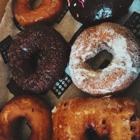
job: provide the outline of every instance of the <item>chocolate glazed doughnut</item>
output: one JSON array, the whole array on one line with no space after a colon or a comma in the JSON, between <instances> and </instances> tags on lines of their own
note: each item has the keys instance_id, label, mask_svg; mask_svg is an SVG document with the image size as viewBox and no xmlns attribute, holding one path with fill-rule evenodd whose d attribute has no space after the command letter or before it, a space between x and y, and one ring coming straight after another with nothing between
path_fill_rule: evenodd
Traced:
<instances>
[{"instance_id":1,"label":"chocolate glazed doughnut","mask_svg":"<svg viewBox=\"0 0 140 140\"><path fill-rule=\"evenodd\" d=\"M101 21L107 21L111 19L113 19L122 15L126 13L131 4L132 4L133 0L99 0L68 0L68 7L70 11L70 12L75 19L80 22L84 24L90 26L99 23L101 23Z\"/></svg>"},{"instance_id":2,"label":"chocolate glazed doughnut","mask_svg":"<svg viewBox=\"0 0 140 140\"><path fill-rule=\"evenodd\" d=\"M15 38L11 44L8 54L10 62L9 63L11 70L11 71L13 78L17 84L25 90L33 92L40 93L50 89L58 79L62 78L63 75L69 58L70 48L69 44L65 41L63 37L54 29L50 27L43 25L39 26L39 24L21 32L15 36ZM36 54L39 55L41 54L42 56L39 64L32 74L30 74L29 70L32 69L29 62Z\"/></svg>"}]
</instances>

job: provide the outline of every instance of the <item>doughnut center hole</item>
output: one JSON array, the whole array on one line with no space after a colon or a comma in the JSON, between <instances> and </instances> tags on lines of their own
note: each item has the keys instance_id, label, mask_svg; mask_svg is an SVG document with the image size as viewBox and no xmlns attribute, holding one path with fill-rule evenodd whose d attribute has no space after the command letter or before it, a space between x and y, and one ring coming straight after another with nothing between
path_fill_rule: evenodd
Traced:
<instances>
[{"instance_id":1,"label":"doughnut center hole","mask_svg":"<svg viewBox=\"0 0 140 140\"><path fill-rule=\"evenodd\" d=\"M93 127L89 125L86 129L85 134L85 136L86 140L109 140L109 135L108 134L102 135L104 136L99 136L96 131L92 128Z\"/></svg>"},{"instance_id":2,"label":"doughnut center hole","mask_svg":"<svg viewBox=\"0 0 140 140\"><path fill-rule=\"evenodd\" d=\"M42 0L29 0L29 5L28 5L31 10L32 8L32 10L37 8L42 4Z\"/></svg>"},{"instance_id":3,"label":"doughnut center hole","mask_svg":"<svg viewBox=\"0 0 140 140\"><path fill-rule=\"evenodd\" d=\"M25 140L29 139L29 137L31 133L31 128L28 123L28 120L27 119L23 117L20 117L18 118L14 121L12 122L11 127L12 128L11 132L11 136L15 138L13 139Z\"/></svg>"},{"instance_id":4,"label":"doughnut center hole","mask_svg":"<svg viewBox=\"0 0 140 140\"><path fill-rule=\"evenodd\" d=\"M85 134L86 140L98 140L99 138L99 137L95 130L90 126L88 126L85 132Z\"/></svg>"},{"instance_id":5,"label":"doughnut center hole","mask_svg":"<svg viewBox=\"0 0 140 140\"><path fill-rule=\"evenodd\" d=\"M106 50L103 50L101 51L94 57L87 60L86 61L87 64L92 67L93 70L97 71L97 70L106 68L111 62L113 58L113 55Z\"/></svg>"}]
</instances>

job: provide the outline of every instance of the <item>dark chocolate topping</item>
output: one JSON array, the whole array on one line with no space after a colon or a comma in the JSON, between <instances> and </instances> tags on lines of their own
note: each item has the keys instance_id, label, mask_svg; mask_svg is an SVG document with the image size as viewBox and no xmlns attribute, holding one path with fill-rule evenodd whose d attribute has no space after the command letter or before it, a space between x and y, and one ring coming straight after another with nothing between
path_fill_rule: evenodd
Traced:
<instances>
[{"instance_id":1,"label":"dark chocolate topping","mask_svg":"<svg viewBox=\"0 0 140 140\"><path fill-rule=\"evenodd\" d=\"M9 51L9 54L8 54L10 62L9 62L13 78L19 86L23 88L24 90L28 90L32 92L40 93L45 91L51 88L55 83L55 82L63 76L68 62L70 50L70 46L69 45L59 33L54 29L50 27L46 26L41 26L37 25L35 26L23 31L16 35L14 40L11 44ZM36 54L39 55L41 54L42 58L38 61L40 62L34 72L33 71L31 75L29 71L31 71L32 67L28 62L32 61L32 59ZM33 60L36 61L36 59Z\"/></svg>"},{"instance_id":2,"label":"dark chocolate topping","mask_svg":"<svg viewBox=\"0 0 140 140\"><path fill-rule=\"evenodd\" d=\"M70 2L68 2L68 7L70 11L70 12L75 19L80 22L84 24L90 26L99 23L103 21L108 21L108 19L112 19L120 16L126 13L131 4L132 4L133 0L70 0Z\"/></svg>"}]
</instances>

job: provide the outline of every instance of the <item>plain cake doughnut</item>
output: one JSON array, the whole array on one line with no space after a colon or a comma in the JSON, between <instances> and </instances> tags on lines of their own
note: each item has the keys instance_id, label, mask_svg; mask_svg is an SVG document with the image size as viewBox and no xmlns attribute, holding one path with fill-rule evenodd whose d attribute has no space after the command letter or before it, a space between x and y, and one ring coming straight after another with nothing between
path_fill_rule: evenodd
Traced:
<instances>
[{"instance_id":1,"label":"plain cake doughnut","mask_svg":"<svg viewBox=\"0 0 140 140\"><path fill-rule=\"evenodd\" d=\"M12 98L4 107L3 107L1 112L0 113L0 134L1 134L7 137L8 140L19 140L21 136L17 135L21 133L18 131L23 131L19 128L21 128L22 121L25 117L28 121L28 125L29 125L31 129L31 133L29 137L29 140L49 140L51 139L52 131L52 127L51 110L49 106L46 102L41 99L39 98L41 97L27 95L23 95Z\"/></svg>"},{"instance_id":2,"label":"plain cake doughnut","mask_svg":"<svg viewBox=\"0 0 140 140\"><path fill-rule=\"evenodd\" d=\"M108 23L103 23L99 25L90 27L84 31L78 36L73 45L71 50L69 66L70 74L75 85L80 89L85 92L95 96L96 95L102 95L111 94L118 91L122 90L128 87L137 77L139 73L140 69L140 50L139 45L131 31L124 27L120 25L113 23ZM102 51L102 50L106 50L113 55L113 59L107 67L103 69L93 70L91 66L86 63L86 61L92 58Z\"/></svg>"},{"instance_id":3,"label":"plain cake doughnut","mask_svg":"<svg viewBox=\"0 0 140 140\"><path fill-rule=\"evenodd\" d=\"M140 138L140 120L137 115L137 108L134 99L130 98L72 98L74 99L69 99L61 102L52 110L53 132L53 136L52 140L139 140Z\"/></svg>"}]
</instances>

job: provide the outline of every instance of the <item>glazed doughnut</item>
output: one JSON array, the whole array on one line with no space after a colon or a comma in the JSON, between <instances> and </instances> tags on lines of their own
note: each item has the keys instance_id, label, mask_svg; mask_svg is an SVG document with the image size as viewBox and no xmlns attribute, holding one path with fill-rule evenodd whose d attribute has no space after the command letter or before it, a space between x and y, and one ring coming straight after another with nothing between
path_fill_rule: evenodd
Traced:
<instances>
[{"instance_id":1,"label":"glazed doughnut","mask_svg":"<svg viewBox=\"0 0 140 140\"><path fill-rule=\"evenodd\" d=\"M50 140L51 138L52 132L52 128L51 111L49 106L41 99L39 97L26 95L23 95L15 97L6 104L2 110L0 114L0 133L1 133L9 139L7 140L13 140L20 139L18 130L21 131L20 129L22 121L21 120L25 118L28 120L28 123L32 130L30 135L29 140Z\"/></svg>"},{"instance_id":2,"label":"glazed doughnut","mask_svg":"<svg viewBox=\"0 0 140 140\"><path fill-rule=\"evenodd\" d=\"M70 99L63 101L56 106L52 111L53 131L53 140L90 140L135 140L133 139L138 140L140 139L140 120L137 115L137 110L135 102L132 98L109 98L105 97L107 98L78 98Z\"/></svg>"},{"instance_id":3,"label":"glazed doughnut","mask_svg":"<svg viewBox=\"0 0 140 140\"><path fill-rule=\"evenodd\" d=\"M59 15L62 11L64 6L64 1L62 0L42 0L41 4L36 8L35 9L29 6L32 4L29 4L35 1L31 0L33 1L27 0L15 0L13 5L13 12L15 17L18 22L22 27L26 27L34 24L40 22L44 22L50 24L52 24L54 21Z\"/></svg>"},{"instance_id":4,"label":"glazed doughnut","mask_svg":"<svg viewBox=\"0 0 140 140\"><path fill-rule=\"evenodd\" d=\"M59 33L54 29L48 26L38 25L37 26L33 26L21 32L15 36L15 38L11 44L11 45L8 52L9 59L9 63L11 70L11 71L13 78L20 88L21 86L23 90L31 91L30 92L40 93L49 90L55 83L58 80L64 76L66 66L69 59L70 48L69 45ZM28 72L31 68L29 61L35 56L40 56L40 54L42 55L38 68L31 74Z\"/></svg>"},{"instance_id":5,"label":"glazed doughnut","mask_svg":"<svg viewBox=\"0 0 140 140\"><path fill-rule=\"evenodd\" d=\"M127 88L137 77L139 73L140 69L140 50L139 45L134 36L128 29L120 25L113 23L106 22L108 23L103 23L99 25L93 26L87 29L80 34L75 41L73 45L71 50L69 66L70 74L75 85L81 90L94 96L100 96L112 94ZM102 69L95 70L87 63L86 62L90 59L95 57L99 52L103 51L104 49L113 55L113 57L110 63L106 68Z\"/></svg>"},{"instance_id":6,"label":"glazed doughnut","mask_svg":"<svg viewBox=\"0 0 140 140\"><path fill-rule=\"evenodd\" d=\"M117 19L115 18L124 15L128 10L133 1L133 0L114 0L68 0L68 8L72 16L78 21L84 24L89 26L101 23L103 21L107 21Z\"/></svg>"}]
</instances>

